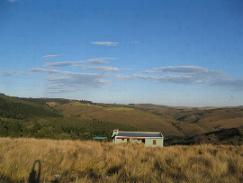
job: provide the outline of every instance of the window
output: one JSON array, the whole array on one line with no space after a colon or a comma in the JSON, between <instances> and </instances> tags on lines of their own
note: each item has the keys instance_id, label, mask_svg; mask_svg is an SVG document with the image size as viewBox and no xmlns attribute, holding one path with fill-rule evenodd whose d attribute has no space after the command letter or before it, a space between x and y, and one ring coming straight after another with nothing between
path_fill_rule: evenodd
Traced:
<instances>
[{"instance_id":1,"label":"window","mask_svg":"<svg viewBox=\"0 0 243 183\"><path fill-rule=\"evenodd\" d=\"M156 140L153 140L153 145L156 145Z\"/></svg>"}]
</instances>

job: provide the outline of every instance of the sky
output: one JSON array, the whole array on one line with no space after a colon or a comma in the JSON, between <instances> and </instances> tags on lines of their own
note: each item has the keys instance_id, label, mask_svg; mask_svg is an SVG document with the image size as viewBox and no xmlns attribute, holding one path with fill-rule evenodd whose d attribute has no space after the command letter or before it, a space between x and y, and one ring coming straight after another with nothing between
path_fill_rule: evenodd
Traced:
<instances>
[{"instance_id":1,"label":"sky","mask_svg":"<svg viewBox=\"0 0 243 183\"><path fill-rule=\"evenodd\" d=\"M0 92L8 95L24 97L49 97L90 100L96 102L129 104L127 103L149 103L174 106L232 106L243 105L243 0L237 0L124 0L120 1L110 0L0 0Z\"/></svg>"}]
</instances>

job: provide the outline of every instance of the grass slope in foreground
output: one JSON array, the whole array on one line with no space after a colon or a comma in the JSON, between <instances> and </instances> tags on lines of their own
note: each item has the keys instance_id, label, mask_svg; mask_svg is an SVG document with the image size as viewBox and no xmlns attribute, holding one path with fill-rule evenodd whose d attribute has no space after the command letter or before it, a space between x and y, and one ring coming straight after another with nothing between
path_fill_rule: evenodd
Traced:
<instances>
[{"instance_id":1,"label":"grass slope in foreground","mask_svg":"<svg viewBox=\"0 0 243 183\"><path fill-rule=\"evenodd\" d=\"M160 182L173 183L171 182L193 183L197 182L204 183L209 182L220 183L224 182L231 183L243 182L243 146L217 145L178 146L159 148L146 148L140 145L133 144L121 145L116 145L109 143L101 143L85 141L53 140L22 139L0 138L0 173L2 182L26 182L32 167L34 161L40 160L42 165L41 176L41 181L49 182L54 180L55 176L59 178L59 183L74 182L113 182Z\"/></svg>"}]
</instances>

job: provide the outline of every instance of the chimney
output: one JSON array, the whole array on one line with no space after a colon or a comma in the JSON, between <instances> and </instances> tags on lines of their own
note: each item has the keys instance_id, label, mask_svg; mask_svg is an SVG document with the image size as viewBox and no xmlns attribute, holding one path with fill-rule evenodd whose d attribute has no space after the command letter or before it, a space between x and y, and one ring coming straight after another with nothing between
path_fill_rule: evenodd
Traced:
<instances>
[{"instance_id":1,"label":"chimney","mask_svg":"<svg viewBox=\"0 0 243 183\"><path fill-rule=\"evenodd\" d=\"M119 129L114 129L112 135L113 138L115 136L118 135L119 131Z\"/></svg>"}]
</instances>

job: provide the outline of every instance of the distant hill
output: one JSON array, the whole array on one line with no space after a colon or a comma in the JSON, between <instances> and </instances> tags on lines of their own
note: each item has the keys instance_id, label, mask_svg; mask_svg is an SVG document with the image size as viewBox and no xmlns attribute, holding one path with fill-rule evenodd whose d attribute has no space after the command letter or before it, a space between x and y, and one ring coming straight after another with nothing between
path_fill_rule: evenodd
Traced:
<instances>
[{"instance_id":1,"label":"distant hill","mask_svg":"<svg viewBox=\"0 0 243 183\"><path fill-rule=\"evenodd\" d=\"M46 103L44 103L32 102L28 100L15 97L9 97L2 94L0 96L0 117L16 119L25 119L33 117L56 117L62 115L54 109L49 107Z\"/></svg>"},{"instance_id":2,"label":"distant hill","mask_svg":"<svg viewBox=\"0 0 243 183\"><path fill-rule=\"evenodd\" d=\"M25 98L11 97L1 94L0 97L0 136L23 137L51 138L58 139L90 139L96 135L105 135L109 137L113 129L117 128L127 130L136 130L137 128L128 125L122 124L117 124L106 120L92 119L79 118L72 115L68 116L62 111L55 108L51 104L57 103L59 105L63 105L71 103L79 103L84 105L88 105L91 103L87 101L77 101L62 99L39 99Z\"/></svg>"},{"instance_id":3,"label":"distant hill","mask_svg":"<svg viewBox=\"0 0 243 183\"><path fill-rule=\"evenodd\" d=\"M11 97L1 94L0 97L0 136L12 136L17 137L21 136L30 137L64 139L90 139L95 135L105 135L109 137L113 129L117 128L123 130L134 130L157 131L162 131L167 139L183 139L231 128L237 129L243 127L243 107L207 108L170 107L148 104L134 104L126 105L104 104L98 104L83 100L83 101L63 99L38 98L40 99Z\"/></svg>"}]
</instances>

